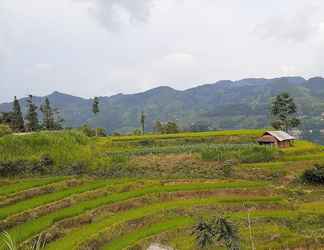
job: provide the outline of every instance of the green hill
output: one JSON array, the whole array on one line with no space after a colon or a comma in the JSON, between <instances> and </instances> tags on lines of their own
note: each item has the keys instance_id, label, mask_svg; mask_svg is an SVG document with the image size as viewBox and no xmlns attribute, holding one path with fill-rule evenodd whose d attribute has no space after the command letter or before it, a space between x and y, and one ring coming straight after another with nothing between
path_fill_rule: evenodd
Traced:
<instances>
[{"instance_id":1,"label":"green hill","mask_svg":"<svg viewBox=\"0 0 324 250\"><path fill-rule=\"evenodd\" d=\"M110 132L130 132L139 127L139 117L141 110L147 114L147 129L151 131L156 120L167 121L175 121L184 129L188 128L201 130L256 128L261 128L269 126L268 111L271 98L282 92L289 92L296 100L303 123L302 129L320 130L324 128L322 117L324 110L324 79L319 77L306 80L300 77L284 77L272 79L246 79L238 81L220 81L216 83L205 85L182 91L176 90L169 87L159 87L142 93L125 95L121 94L110 97L100 97L101 111L95 120L91 110L91 100L55 92L49 96L50 101L60 110L65 121L65 125L69 127L77 127L85 123L89 123L94 126L106 128ZM11 109L11 104L0 104L0 111L7 111ZM38 106L44 99L40 97L34 97ZM22 105L25 106L26 99L22 99Z\"/></svg>"}]
</instances>

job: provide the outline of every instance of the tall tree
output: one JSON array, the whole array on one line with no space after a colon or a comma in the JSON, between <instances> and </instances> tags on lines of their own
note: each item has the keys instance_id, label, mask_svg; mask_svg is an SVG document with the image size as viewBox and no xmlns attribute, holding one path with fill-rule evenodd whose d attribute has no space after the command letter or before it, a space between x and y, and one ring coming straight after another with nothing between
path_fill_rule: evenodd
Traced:
<instances>
[{"instance_id":1,"label":"tall tree","mask_svg":"<svg viewBox=\"0 0 324 250\"><path fill-rule=\"evenodd\" d=\"M99 99L98 97L94 97L93 103L92 106L92 111L95 116L100 112L99 103L100 105ZM98 131L96 127L96 136L98 136Z\"/></svg>"},{"instance_id":2,"label":"tall tree","mask_svg":"<svg viewBox=\"0 0 324 250\"><path fill-rule=\"evenodd\" d=\"M44 102L41 106L40 109L43 115L43 124L42 124L45 129L49 130L53 130L55 127L54 112L50 104L50 102L48 98L46 97Z\"/></svg>"},{"instance_id":3,"label":"tall tree","mask_svg":"<svg viewBox=\"0 0 324 250\"><path fill-rule=\"evenodd\" d=\"M276 129L287 131L292 128L294 128L300 125L300 121L297 117L297 107L295 103L293 98L287 93L283 93L275 97L272 103L271 109L272 121L272 126Z\"/></svg>"},{"instance_id":4,"label":"tall tree","mask_svg":"<svg viewBox=\"0 0 324 250\"><path fill-rule=\"evenodd\" d=\"M26 127L28 131L35 131L39 129L39 123L37 111L38 107L33 103L33 96L31 95L29 95L29 97L27 101L27 109L26 122Z\"/></svg>"},{"instance_id":5,"label":"tall tree","mask_svg":"<svg viewBox=\"0 0 324 250\"><path fill-rule=\"evenodd\" d=\"M142 110L140 120L142 131L143 136L145 132L145 119L146 117L143 111Z\"/></svg>"},{"instance_id":6,"label":"tall tree","mask_svg":"<svg viewBox=\"0 0 324 250\"><path fill-rule=\"evenodd\" d=\"M24 130L24 121L23 116L21 110L20 104L18 100L15 95L14 99L11 121L11 127L13 130L14 131L19 132Z\"/></svg>"}]
</instances>

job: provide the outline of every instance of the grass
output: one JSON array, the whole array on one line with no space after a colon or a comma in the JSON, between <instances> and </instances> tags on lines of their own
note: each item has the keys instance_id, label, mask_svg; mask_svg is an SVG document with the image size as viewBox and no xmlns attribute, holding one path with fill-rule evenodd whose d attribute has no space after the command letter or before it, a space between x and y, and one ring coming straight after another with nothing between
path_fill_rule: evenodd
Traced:
<instances>
[{"instance_id":1,"label":"grass","mask_svg":"<svg viewBox=\"0 0 324 250\"><path fill-rule=\"evenodd\" d=\"M261 136L264 131L265 130L257 129L252 130L254 129L248 130L249 129L245 130L228 130L220 131L198 132L189 132L185 133L169 134L147 134L143 136L117 136L112 138L113 143L114 142L121 141L129 141L151 139L171 139L190 138L203 137L224 136L254 136L256 137Z\"/></svg>"},{"instance_id":2,"label":"grass","mask_svg":"<svg viewBox=\"0 0 324 250\"><path fill-rule=\"evenodd\" d=\"M254 188L267 186L267 183L261 182L234 181L228 183L224 182L208 183L199 183L176 185L155 186L151 187L144 187L141 189L129 192L116 193L87 201L84 201L70 207L62 209L39 218L30 220L23 224L11 229L10 232L20 242L38 233L47 228L56 222L67 218L77 216L90 210L101 206L123 201L155 193L170 192L182 191L197 190L201 190L247 188Z\"/></svg>"},{"instance_id":3,"label":"grass","mask_svg":"<svg viewBox=\"0 0 324 250\"><path fill-rule=\"evenodd\" d=\"M255 142L255 138L263 132L260 130L239 130L235 131L220 131L197 133L183 133L167 135L158 135L150 134L142 136L126 136L102 138L90 138L77 131L49 132L42 132L23 135L10 135L0 138L0 175L5 176L14 176L20 173L26 174L36 170L38 174L46 171L51 173L74 174L79 174L80 171L91 173L101 169L111 168L116 164L113 160L113 155L120 154L128 156L150 154L188 153L201 151L202 148L216 144L223 143L230 143ZM43 166L43 158L49 159L50 165Z\"/></svg>"},{"instance_id":4,"label":"grass","mask_svg":"<svg viewBox=\"0 0 324 250\"><path fill-rule=\"evenodd\" d=\"M137 231L115 239L101 249L106 250L119 250L126 249L131 246L135 245L138 242L148 238L176 228L180 228L187 227L190 225L194 224L195 220L193 218L189 217L178 217L160 223L148 226L138 230Z\"/></svg>"},{"instance_id":5,"label":"grass","mask_svg":"<svg viewBox=\"0 0 324 250\"><path fill-rule=\"evenodd\" d=\"M107 186L108 182L106 181L95 181L97 182L86 183L76 187L71 188L67 187L67 188L61 191L42 195L16 203L12 205L0 208L0 219L4 219L10 215L18 214L17 213L32 209L37 207L43 205L74 195L106 186Z\"/></svg>"},{"instance_id":6,"label":"grass","mask_svg":"<svg viewBox=\"0 0 324 250\"><path fill-rule=\"evenodd\" d=\"M44 132L20 136L10 134L0 138L0 173L24 166L23 170L29 172L33 167L50 169L53 173L67 174L82 173L98 174L100 169L103 176L124 176L138 179L112 179L107 181L87 178L84 185L68 188L62 187L54 191L29 198L0 208L0 219L15 215L20 215L27 211L32 217L28 220L14 222L8 225L9 231L20 244L43 232L47 232L54 237L46 249L77 249L87 244L98 243L106 249L124 249L130 247L139 247L152 237L156 236L168 243L172 242L167 235L175 237L177 233L186 232L199 216L209 217L225 212L239 227L243 240L242 249L248 248L246 226L247 210L253 208L250 213L252 219L255 239L258 249L275 249L287 247L316 246L311 242L304 242L306 238L323 242L324 213L323 188L319 186L304 185L298 181L302 171L313 166L316 162L324 162L324 147L305 141L297 141L293 147L284 149L272 149L248 144L254 142L256 137L262 134L261 130L239 131L218 131L202 133L182 133L170 135L120 136L104 138L89 138L78 132ZM50 178L16 179L0 179L0 196L11 198L16 193L61 181L66 181L66 177L52 177ZM189 250L196 249L192 236L184 234L178 239L176 248ZM66 198L73 201L66 206L39 212L39 210ZM223 164L229 159L233 167L230 179L223 175ZM92 190L101 190L107 186L106 192L99 191L98 195L82 194Z\"/></svg>"},{"instance_id":7,"label":"grass","mask_svg":"<svg viewBox=\"0 0 324 250\"><path fill-rule=\"evenodd\" d=\"M8 135L12 133L11 129L6 125L0 124L0 137Z\"/></svg>"},{"instance_id":8,"label":"grass","mask_svg":"<svg viewBox=\"0 0 324 250\"><path fill-rule=\"evenodd\" d=\"M61 177L56 177L36 178L29 179L17 180L12 181L15 183L9 185L3 186L1 187L0 191L0 195L3 196L11 195L18 192L37 187L43 186L49 184L50 184L67 179L67 177Z\"/></svg>"},{"instance_id":9,"label":"grass","mask_svg":"<svg viewBox=\"0 0 324 250\"><path fill-rule=\"evenodd\" d=\"M127 221L142 218L146 216L157 214L162 212L166 210L179 209L179 208L184 209L189 208L195 206L206 206L215 204L228 203L234 203L251 202L255 203L274 202L279 202L281 199L277 197L269 197L271 198L263 197L221 197L217 198L197 199L181 200L154 204L135 209L128 210L127 212L123 212L115 214L99 220L94 223L81 227L76 230L72 231L65 237L48 245L46 249L51 250L58 249L65 250L69 250L74 249L82 242L87 239L92 235L96 234L101 231L106 229L108 225L111 227L114 225L126 222Z\"/></svg>"}]
</instances>

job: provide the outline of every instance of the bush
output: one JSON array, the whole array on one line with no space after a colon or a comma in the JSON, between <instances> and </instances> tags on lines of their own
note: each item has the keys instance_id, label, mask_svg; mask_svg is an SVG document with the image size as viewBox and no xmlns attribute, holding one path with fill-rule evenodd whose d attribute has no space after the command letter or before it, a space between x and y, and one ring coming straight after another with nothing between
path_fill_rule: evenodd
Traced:
<instances>
[{"instance_id":1,"label":"bush","mask_svg":"<svg viewBox=\"0 0 324 250\"><path fill-rule=\"evenodd\" d=\"M0 124L0 137L7 135L12 133L12 131L9 127L9 126L2 124Z\"/></svg>"},{"instance_id":2,"label":"bush","mask_svg":"<svg viewBox=\"0 0 324 250\"><path fill-rule=\"evenodd\" d=\"M102 137L106 137L107 135L106 130L103 128L97 128L97 136Z\"/></svg>"},{"instance_id":3,"label":"bush","mask_svg":"<svg viewBox=\"0 0 324 250\"><path fill-rule=\"evenodd\" d=\"M142 135L142 131L140 129L136 129L133 131L133 135L137 136Z\"/></svg>"},{"instance_id":4,"label":"bush","mask_svg":"<svg viewBox=\"0 0 324 250\"><path fill-rule=\"evenodd\" d=\"M316 164L312 169L309 169L304 172L302 176L302 180L307 183L314 184L324 184L324 166Z\"/></svg>"},{"instance_id":5,"label":"bush","mask_svg":"<svg viewBox=\"0 0 324 250\"><path fill-rule=\"evenodd\" d=\"M278 157L279 157L279 152L277 149L265 146L252 146L254 147L249 147L243 148L243 150L239 152L239 159L241 163L252 163L265 162L269 162L273 160Z\"/></svg>"},{"instance_id":6,"label":"bush","mask_svg":"<svg viewBox=\"0 0 324 250\"><path fill-rule=\"evenodd\" d=\"M81 127L80 126L80 131L85 135L89 137L94 137L96 135L96 131L89 126L89 125L86 124L84 125Z\"/></svg>"}]
</instances>

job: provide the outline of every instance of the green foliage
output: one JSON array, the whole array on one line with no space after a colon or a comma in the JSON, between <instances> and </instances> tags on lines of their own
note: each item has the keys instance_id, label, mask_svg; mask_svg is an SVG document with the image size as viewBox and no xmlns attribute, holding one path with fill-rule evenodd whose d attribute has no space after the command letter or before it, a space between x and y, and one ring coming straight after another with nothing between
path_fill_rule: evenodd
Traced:
<instances>
[{"instance_id":1,"label":"green foliage","mask_svg":"<svg viewBox=\"0 0 324 250\"><path fill-rule=\"evenodd\" d=\"M33 103L33 99L32 95L29 95L29 97L27 101L28 107L27 113L26 116L26 130L29 131L35 131L39 129L40 128L37 111L38 107Z\"/></svg>"},{"instance_id":2,"label":"green foliage","mask_svg":"<svg viewBox=\"0 0 324 250\"><path fill-rule=\"evenodd\" d=\"M161 121L157 121L154 127L154 131L157 133L164 134L174 134L179 133L179 129L177 124L174 122L168 121L170 122L164 123L159 122Z\"/></svg>"},{"instance_id":3,"label":"green foliage","mask_svg":"<svg viewBox=\"0 0 324 250\"><path fill-rule=\"evenodd\" d=\"M97 134L96 133L95 129L93 129L87 124L83 124L85 125L81 126L79 130L85 135L89 137L93 137Z\"/></svg>"},{"instance_id":4,"label":"green foliage","mask_svg":"<svg viewBox=\"0 0 324 250\"><path fill-rule=\"evenodd\" d=\"M96 130L97 136L102 137L106 137L107 135L106 130L103 128L96 128Z\"/></svg>"},{"instance_id":5,"label":"green foliage","mask_svg":"<svg viewBox=\"0 0 324 250\"><path fill-rule=\"evenodd\" d=\"M141 124L142 132L143 136L145 132L145 121L146 117L144 113L145 112L141 112L140 122Z\"/></svg>"},{"instance_id":6,"label":"green foliage","mask_svg":"<svg viewBox=\"0 0 324 250\"><path fill-rule=\"evenodd\" d=\"M195 225L193 229L192 234L196 236L196 239L198 247L204 249L204 248L208 248L209 246L213 245L214 241L215 234L214 232L213 225L207 221L201 220Z\"/></svg>"},{"instance_id":7,"label":"green foliage","mask_svg":"<svg viewBox=\"0 0 324 250\"><path fill-rule=\"evenodd\" d=\"M317 164L311 169L309 169L304 172L302 176L302 180L307 183L312 184L324 184L324 166L322 165Z\"/></svg>"},{"instance_id":8,"label":"green foliage","mask_svg":"<svg viewBox=\"0 0 324 250\"><path fill-rule=\"evenodd\" d=\"M49 101L49 100L46 96L44 104L41 105L40 109L43 115L43 122L42 126L47 130L53 130L56 126L55 127L54 113Z\"/></svg>"},{"instance_id":9,"label":"green foliage","mask_svg":"<svg viewBox=\"0 0 324 250\"><path fill-rule=\"evenodd\" d=\"M197 244L200 249L205 249L211 246L217 242L223 242L227 249L232 250L240 250L239 243L239 239L237 230L233 223L229 221L223 217L218 217L220 218L215 218L209 221L202 220L195 225L193 229L192 234L196 236Z\"/></svg>"},{"instance_id":10,"label":"green foliage","mask_svg":"<svg viewBox=\"0 0 324 250\"><path fill-rule=\"evenodd\" d=\"M244 148L240 151L239 152L239 158L238 158L241 163L252 163L265 162L269 162L279 158L280 154L278 150L276 148L264 146L251 146L253 147L248 147Z\"/></svg>"},{"instance_id":11,"label":"green foliage","mask_svg":"<svg viewBox=\"0 0 324 250\"><path fill-rule=\"evenodd\" d=\"M88 168L88 167L93 165L93 161L97 156L96 148L91 146L92 144L89 138L82 134L74 131L68 132L43 132L25 135L15 136L13 135L0 138L0 174L6 176L27 174L37 170L37 166L40 167L40 172L46 171L52 169L52 173L54 174L56 170L60 169L60 174L69 172L72 166L76 164L81 163ZM51 168L53 164L56 168Z\"/></svg>"},{"instance_id":12,"label":"green foliage","mask_svg":"<svg viewBox=\"0 0 324 250\"><path fill-rule=\"evenodd\" d=\"M95 115L100 112L99 105L99 98L97 97L95 97L93 101L92 110L92 111Z\"/></svg>"},{"instance_id":13,"label":"green foliage","mask_svg":"<svg viewBox=\"0 0 324 250\"><path fill-rule=\"evenodd\" d=\"M98 128L94 129L89 126L88 124L84 124L79 130L85 135L89 137L106 137L107 135L107 134L104 128Z\"/></svg>"},{"instance_id":14,"label":"green foliage","mask_svg":"<svg viewBox=\"0 0 324 250\"><path fill-rule=\"evenodd\" d=\"M233 174L235 162L231 160L228 160L224 162L223 167L223 172L225 177L229 177Z\"/></svg>"},{"instance_id":15,"label":"green foliage","mask_svg":"<svg viewBox=\"0 0 324 250\"><path fill-rule=\"evenodd\" d=\"M133 131L133 135L138 136L142 134L142 131L140 129L136 129Z\"/></svg>"},{"instance_id":16,"label":"green foliage","mask_svg":"<svg viewBox=\"0 0 324 250\"><path fill-rule=\"evenodd\" d=\"M11 236L8 232L2 232L0 235L0 249L5 250L16 250L18 249L15 242L14 241Z\"/></svg>"},{"instance_id":17,"label":"green foliage","mask_svg":"<svg viewBox=\"0 0 324 250\"><path fill-rule=\"evenodd\" d=\"M5 231L0 234L0 249L3 250L17 250L18 248L16 243L8 232ZM45 248L46 242L43 238L43 235L41 234L37 237L31 245L23 249L26 250L40 250Z\"/></svg>"},{"instance_id":18,"label":"green foliage","mask_svg":"<svg viewBox=\"0 0 324 250\"><path fill-rule=\"evenodd\" d=\"M18 100L15 95L14 100L12 114L11 127L14 131L19 132L24 131L24 121L23 116L22 114L20 105Z\"/></svg>"},{"instance_id":19,"label":"green foliage","mask_svg":"<svg viewBox=\"0 0 324 250\"><path fill-rule=\"evenodd\" d=\"M271 110L272 120L272 126L276 129L287 131L291 128L294 128L299 126L300 124L300 120L296 117L297 111L297 107L295 103L293 98L287 93L282 93L276 97L272 104Z\"/></svg>"},{"instance_id":20,"label":"green foliage","mask_svg":"<svg viewBox=\"0 0 324 250\"><path fill-rule=\"evenodd\" d=\"M8 125L0 124L0 137L11 134L12 132L12 131Z\"/></svg>"}]
</instances>

